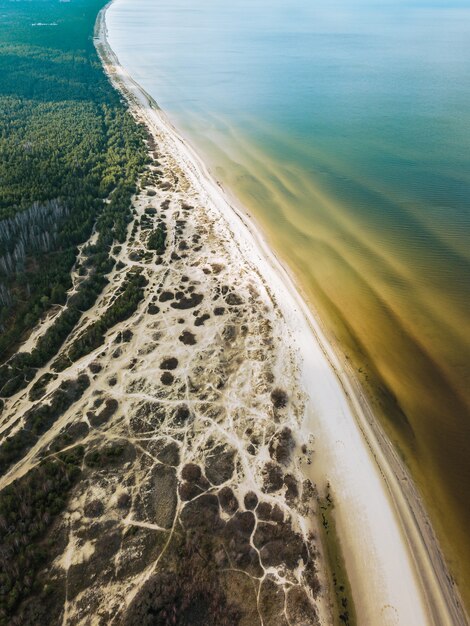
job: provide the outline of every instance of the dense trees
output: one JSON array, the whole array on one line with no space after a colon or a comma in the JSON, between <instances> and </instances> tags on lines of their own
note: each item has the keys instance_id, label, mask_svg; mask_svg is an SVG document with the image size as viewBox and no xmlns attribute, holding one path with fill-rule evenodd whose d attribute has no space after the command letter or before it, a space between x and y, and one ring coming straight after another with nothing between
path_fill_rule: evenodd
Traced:
<instances>
[{"instance_id":1,"label":"dense trees","mask_svg":"<svg viewBox=\"0 0 470 626\"><path fill-rule=\"evenodd\" d=\"M39 436L48 430L51 426L70 406L80 398L89 384L88 376L82 374L75 380L65 380L54 393L48 403L38 403L34 405L24 415L24 426L13 435L7 438L0 446L0 474L4 474L12 464L18 461L37 441Z\"/></svg>"},{"instance_id":2,"label":"dense trees","mask_svg":"<svg viewBox=\"0 0 470 626\"><path fill-rule=\"evenodd\" d=\"M47 562L53 559L53 536L47 543L43 543L44 535L52 526L56 517L64 508L69 492L79 477L84 450L79 446L54 459L44 462L24 476L7 487L0 494L0 556L2 564L0 571L0 625L8 625L22 599L28 596L37 586L36 573Z\"/></svg>"},{"instance_id":3,"label":"dense trees","mask_svg":"<svg viewBox=\"0 0 470 626\"><path fill-rule=\"evenodd\" d=\"M84 332L72 345L68 351L67 355L61 356L54 364L54 368L57 372L63 369L71 363L94 350L104 343L105 333L116 324L130 317L135 311L144 294L144 288L148 282L140 273L134 272L130 272L122 288L122 292L116 299L99 320L90 325Z\"/></svg>"},{"instance_id":4,"label":"dense trees","mask_svg":"<svg viewBox=\"0 0 470 626\"><path fill-rule=\"evenodd\" d=\"M166 228L164 223L160 223L154 231L149 236L147 245L150 250L156 250L158 254L163 254L165 250L167 232L166 234Z\"/></svg>"},{"instance_id":5,"label":"dense trees","mask_svg":"<svg viewBox=\"0 0 470 626\"><path fill-rule=\"evenodd\" d=\"M34 378L38 369L54 357L84 311L91 307L107 282L107 276L114 264L112 253L116 243L125 241L127 225L131 221L130 200L147 159L143 129L136 125L104 73L92 41L95 17L107 0L75 0L66 3L55 0L0 0L0 362L0 395L10 396ZM50 532L80 474L84 450L80 446L41 463L0 492L0 625L11 623L23 599L40 591L36 573L54 558L56 535ZM90 380L83 374L76 379L63 382L45 402L36 402L25 415L23 428L3 440L0 450L0 473L4 473L35 444L40 436L82 395ZM131 274L105 315L72 345L76 358L101 339L108 328L134 311L143 294L145 280L137 273ZM53 304L64 307L30 353L18 353L6 361L19 340ZM77 257L78 245L87 241L94 227L97 233L94 244L85 246L81 274L84 278L76 291L67 298L71 283L70 273ZM31 400L38 400L47 381L55 376L51 373L40 379L31 392Z\"/></svg>"},{"instance_id":6,"label":"dense trees","mask_svg":"<svg viewBox=\"0 0 470 626\"><path fill-rule=\"evenodd\" d=\"M113 240L123 241L130 216L129 207L138 176L146 160L142 131L131 118L103 71L92 41L94 21L104 0L78 0L68 3L45 0L11 2L0 0L2 18L0 25L0 215L0 358L5 357L25 331L32 326L50 305L64 302L66 290L71 287L70 272L76 257L77 245L88 238L96 221L101 235L90 265L90 281L79 297L82 301L67 315L63 315L42 345L42 362L54 354L75 323L80 311L90 305L90 298L102 289L107 268L99 254L107 257ZM99 261L100 267L93 267L93 261Z\"/></svg>"}]
</instances>

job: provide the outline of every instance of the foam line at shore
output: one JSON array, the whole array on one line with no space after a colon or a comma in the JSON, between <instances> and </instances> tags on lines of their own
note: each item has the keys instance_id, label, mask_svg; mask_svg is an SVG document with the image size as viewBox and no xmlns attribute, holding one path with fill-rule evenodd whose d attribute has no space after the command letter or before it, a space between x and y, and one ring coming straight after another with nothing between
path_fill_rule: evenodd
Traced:
<instances>
[{"instance_id":1,"label":"foam line at shore","mask_svg":"<svg viewBox=\"0 0 470 626\"><path fill-rule=\"evenodd\" d=\"M403 464L377 422L357 382L346 369L326 337L320 324L301 296L291 277L270 249L253 220L215 181L193 148L183 140L150 96L139 86L119 63L107 42L104 9L99 20L99 44L115 83L139 110L152 127L165 134L174 146L174 157L187 174L190 181L207 202L218 210L244 254L266 281L291 331L302 362L302 377L304 388L310 400L304 422L304 429L315 436L315 457L310 476L319 486L330 482L335 502L335 517L350 580L359 624L375 624L413 626L424 624L463 626L468 623L456 589L448 575L442 555L418 494Z\"/></svg>"}]
</instances>

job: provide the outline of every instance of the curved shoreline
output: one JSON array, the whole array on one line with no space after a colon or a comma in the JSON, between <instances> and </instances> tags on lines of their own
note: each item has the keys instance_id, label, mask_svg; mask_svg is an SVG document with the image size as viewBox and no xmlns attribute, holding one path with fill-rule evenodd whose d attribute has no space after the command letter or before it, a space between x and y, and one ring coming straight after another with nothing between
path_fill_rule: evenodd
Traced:
<instances>
[{"instance_id":1,"label":"curved shoreline","mask_svg":"<svg viewBox=\"0 0 470 626\"><path fill-rule=\"evenodd\" d=\"M265 279L293 334L303 363L302 374L303 386L312 402L305 419L304 429L316 435L316 458L311 475L318 483L320 466L324 466L321 479L330 481L335 499L335 516L360 624L403 624L407 626L426 624L463 626L468 623L458 592L448 574L442 554L416 489L406 469L375 418L357 380L344 367L311 310L302 298L289 273L266 243L255 223L242 209L229 200L222 188L214 181L203 162L189 144L182 139L153 100L122 67L107 41L105 19L109 3L98 16L98 33L104 59L111 63L114 82L127 98L131 98L149 123L164 131L173 142L176 158L183 162L191 180L207 197L207 201L218 208L244 253Z\"/></svg>"}]
</instances>

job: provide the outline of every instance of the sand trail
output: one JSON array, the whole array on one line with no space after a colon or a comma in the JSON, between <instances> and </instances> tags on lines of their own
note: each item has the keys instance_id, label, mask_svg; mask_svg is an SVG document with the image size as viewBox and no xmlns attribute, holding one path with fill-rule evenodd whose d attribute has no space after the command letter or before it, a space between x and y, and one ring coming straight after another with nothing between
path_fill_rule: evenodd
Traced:
<instances>
[{"instance_id":1,"label":"sand trail","mask_svg":"<svg viewBox=\"0 0 470 626\"><path fill-rule=\"evenodd\" d=\"M315 433L318 464L322 470L313 474L318 484L330 482L335 496L335 514L349 572L360 623L435 624L468 624L458 592L448 574L443 557L420 498L406 469L376 421L355 377L328 342L320 325L299 294L289 274L271 251L251 218L213 179L204 164L189 144L181 138L149 95L132 79L106 44L106 32L103 24L101 35L113 78L152 126L167 134L178 161L184 164L193 185L221 214L243 254L262 276L281 311L297 352L304 391L308 399L303 424L306 434Z\"/></svg>"},{"instance_id":2,"label":"sand trail","mask_svg":"<svg viewBox=\"0 0 470 626\"><path fill-rule=\"evenodd\" d=\"M207 597L213 623L223 619L246 625L332 624L332 599L320 535L321 517L318 497L331 493L335 502L334 516L350 580L359 623L409 626L465 624L465 619L416 492L392 448L375 422L358 387L327 342L318 323L251 220L215 182L191 147L179 137L157 106L120 65L107 45L103 11L99 17L96 43L111 78L129 101L132 114L148 129L148 147L153 159L135 198L126 241L115 254L116 265L103 292L61 348L65 356L78 337L111 307L130 272L140 272L147 284L135 314L108 330L105 343L59 372L49 362L36 376L53 373L39 402L48 403L65 383L85 376L88 386L16 465L0 479L0 489L24 475L45 458L52 458L83 445L82 478L54 529L63 539L63 550L42 575L63 587L63 596L57 594L55 609L60 624L133 624L142 622L150 612L163 620L176 618L172 611L184 612L189 597ZM34 383L5 402L0 427L10 435L23 427L25 413L36 404L28 395ZM151 234L165 228L166 246L157 252L148 247ZM31 335L27 348L48 328L48 320Z\"/></svg>"},{"instance_id":3,"label":"sand trail","mask_svg":"<svg viewBox=\"0 0 470 626\"><path fill-rule=\"evenodd\" d=\"M74 490L66 512L58 519L56 533L64 532L64 549L43 575L64 585L65 595L60 610L61 624L85 624L94 613L98 623L137 623L146 609L146 595L168 572L181 567L187 561L200 568L205 551L212 553L214 575L224 578L223 592L232 607L240 593L244 599L245 623L275 624L330 623L330 599L318 535L315 487L301 470L310 452L300 433L306 398L298 383L299 366L278 307L257 269L245 259L225 222L203 193L193 187L184 165L174 154L165 134L140 117L150 129L149 145L157 161L145 172L141 191L136 195L127 240L115 255L115 265L106 288L63 345L61 355L67 355L77 338L110 308L130 272L138 270L148 283L136 313L107 332L105 343L59 372L54 372L54 359L36 374L54 373L38 403L49 403L65 382L85 376L89 383L81 396L63 413L14 467L0 479L0 488L12 483L46 458L57 458L81 445L85 449L82 479ZM23 427L25 413L37 404L29 395L34 382L6 402L2 418L15 432ZM149 236L165 223L167 236L164 251L149 250ZM46 328L45 324L35 332L36 340ZM180 603L170 595L169 604Z\"/></svg>"}]
</instances>

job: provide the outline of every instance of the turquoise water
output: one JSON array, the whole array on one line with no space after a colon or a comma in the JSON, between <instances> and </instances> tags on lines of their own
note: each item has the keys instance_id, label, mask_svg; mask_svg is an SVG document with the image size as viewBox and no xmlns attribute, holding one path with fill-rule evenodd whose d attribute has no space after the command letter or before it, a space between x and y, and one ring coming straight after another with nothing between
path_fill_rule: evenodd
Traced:
<instances>
[{"instance_id":1,"label":"turquoise water","mask_svg":"<svg viewBox=\"0 0 470 626\"><path fill-rule=\"evenodd\" d=\"M470 11L467 2L397 1L393 2L241 0L231 4L204 0L116 0L107 14L110 42L118 57L208 161L214 173L240 197L264 228L270 241L294 271L307 294L355 367L423 491L458 579L464 587L470 568L470 367Z\"/></svg>"}]
</instances>

